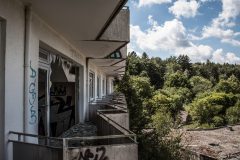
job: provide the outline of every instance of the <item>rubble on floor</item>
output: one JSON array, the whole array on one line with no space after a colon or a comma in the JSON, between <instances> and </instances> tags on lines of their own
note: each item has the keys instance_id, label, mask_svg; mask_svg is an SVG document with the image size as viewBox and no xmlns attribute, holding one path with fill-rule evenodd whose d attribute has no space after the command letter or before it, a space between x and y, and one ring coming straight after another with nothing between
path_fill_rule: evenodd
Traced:
<instances>
[{"instance_id":1,"label":"rubble on floor","mask_svg":"<svg viewBox=\"0 0 240 160\"><path fill-rule=\"evenodd\" d=\"M63 138L80 137L88 137L97 136L97 127L91 123L80 123L73 126L62 134L59 138ZM72 146L77 146L92 145L94 142L95 144L94 140L87 141L83 141L79 140L80 141L75 141L68 144ZM56 140L52 139L50 142L50 146L57 147L57 148L61 148L63 145L62 140ZM44 144L45 142L44 140L40 140L39 142L40 144Z\"/></svg>"},{"instance_id":2,"label":"rubble on floor","mask_svg":"<svg viewBox=\"0 0 240 160\"><path fill-rule=\"evenodd\" d=\"M60 137L62 138L79 137L84 137L97 136L97 127L91 123L80 123L78 124L77 124L73 126L62 134Z\"/></svg>"},{"instance_id":3,"label":"rubble on floor","mask_svg":"<svg viewBox=\"0 0 240 160\"><path fill-rule=\"evenodd\" d=\"M188 130L183 131L183 135L182 142L186 149L197 153L218 159L231 160L239 160L240 158L240 125L235 125L237 126L234 126L222 128L211 130L207 130L187 131Z\"/></svg>"}]
</instances>

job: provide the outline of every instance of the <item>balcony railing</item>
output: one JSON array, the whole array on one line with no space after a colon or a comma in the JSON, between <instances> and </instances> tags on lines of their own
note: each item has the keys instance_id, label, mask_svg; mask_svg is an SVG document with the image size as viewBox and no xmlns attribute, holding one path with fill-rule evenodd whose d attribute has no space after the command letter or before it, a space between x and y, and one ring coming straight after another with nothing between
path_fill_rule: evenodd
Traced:
<instances>
[{"instance_id":1,"label":"balcony railing","mask_svg":"<svg viewBox=\"0 0 240 160\"><path fill-rule=\"evenodd\" d=\"M41 160L83 160L87 159L91 160L98 160L102 159L105 160L109 159L114 160L138 160L138 148L136 140L136 135L114 119L115 118L112 114L116 115L120 114L120 119L122 119L121 114L127 114L127 109L121 106L119 106L123 108L115 108L124 101L119 94L118 98L116 94L111 96L107 97L98 103L99 104L104 105L108 104L113 106L112 109L98 110L96 118L97 118L96 125L98 129L98 136L84 137L69 137L63 138L47 137L38 135L15 132L9 132L9 142L13 142L13 160L23 159L26 160L38 159Z\"/></svg>"}]
</instances>

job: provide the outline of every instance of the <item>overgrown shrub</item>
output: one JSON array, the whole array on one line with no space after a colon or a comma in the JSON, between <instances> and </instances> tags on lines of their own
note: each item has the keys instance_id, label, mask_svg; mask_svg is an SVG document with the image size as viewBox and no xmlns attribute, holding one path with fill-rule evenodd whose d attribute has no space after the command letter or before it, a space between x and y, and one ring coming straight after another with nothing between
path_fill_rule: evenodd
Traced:
<instances>
[{"instance_id":1,"label":"overgrown shrub","mask_svg":"<svg viewBox=\"0 0 240 160\"><path fill-rule=\"evenodd\" d=\"M213 120L213 123L215 127L221 126L224 125L224 118L223 118L219 116L214 116L212 120Z\"/></svg>"},{"instance_id":2,"label":"overgrown shrub","mask_svg":"<svg viewBox=\"0 0 240 160\"><path fill-rule=\"evenodd\" d=\"M206 94L206 97L197 98L189 105L186 108L193 120L194 121L198 122L200 124L206 123L210 124L212 123L218 126L218 125L222 125L224 122L224 118L223 120L219 118L219 116L222 117L225 115L226 111L226 109L235 104L237 99L233 94L221 93L213 92L209 94ZM214 117L217 116L218 116L218 118Z\"/></svg>"},{"instance_id":3,"label":"overgrown shrub","mask_svg":"<svg viewBox=\"0 0 240 160\"><path fill-rule=\"evenodd\" d=\"M235 106L228 108L226 112L226 119L229 124L235 124L240 122L240 101L238 101Z\"/></svg>"}]
</instances>

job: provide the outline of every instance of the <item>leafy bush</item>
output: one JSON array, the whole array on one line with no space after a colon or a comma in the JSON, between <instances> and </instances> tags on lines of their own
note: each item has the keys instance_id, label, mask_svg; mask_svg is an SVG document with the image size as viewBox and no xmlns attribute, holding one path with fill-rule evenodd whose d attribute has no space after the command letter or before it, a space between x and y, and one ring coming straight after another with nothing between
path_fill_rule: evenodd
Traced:
<instances>
[{"instance_id":1,"label":"leafy bush","mask_svg":"<svg viewBox=\"0 0 240 160\"><path fill-rule=\"evenodd\" d=\"M227 79L228 80L221 79L219 83L216 86L216 91L220 92L231 93L235 93L235 94L240 92L240 86L239 86L240 84L238 79L233 75L232 76Z\"/></svg>"},{"instance_id":2,"label":"leafy bush","mask_svg":"<svg viewBox=\"0 0 240 160\"><path fill-rule=\"evenodd\" d=\"M165 110L163 111L168 112L171 114L172 118L176 119L177 114L183 109L183 106L188 97L191 97L191 93L189 89L187 88L177 88L171 87L169 88L165 88L161 90L156 91L151 99L148 99L145 103L150 114L154 114L156 110Z\"/></svg>"},{"instance_id":3,"label":"leafy bush","mask_svg":"<svg viewBox=\"0 0 240 160\"><path fill-rule=\"evenodd\" d=\"M196 94L200 93L205 92L211 89L213 85L210 80L204 78L200 76L194 76L190 79L190 83L192 88L193 93Z\"/></svg>"},{"instance_id":4,"label":"leafy bush","mask_svg":"<svg viewBox=\"0 0 240 160\"><path fill-rule=\"evenodd\" d=\"M214 116L212 120L213 120L213 123L215 127L221 126L224 125L224 119L222 117L218 116Z\"/></svg>"},{"instance_id":5,"label":"leafy bush","mask_svg":"<svg viewBox=\"0 0 240 160\"><path fill-rule=\"evenodd\" d=\"M179 135L174 135L176 136L171 135L171 129L173 128L174 122L174 121L171 116L170 113L160 110L158 110L155 115L152 116L152 125L155 129L154 131L158 138L158 145L156 146L151 146L152 148L156 147L159 148L160 152L158 159L171 160L178 160L182 159L181 154L181 150L180 150L182 146L180 144L181 136Z\"/></svg>"},{"instance_id":6,"label":"leafy bush","mask_svg":"<svg viewBox=\"0 0 240 160\"><path fill-rule=\"evenodd\" d=\"M240 121L240 101L238 101L235 106L228 108L226 112L226 120L227 118L228 123L233 124L239 123Z\"/></svg>"},{"instance_id":7,"label":"leafy bush","mask_svg":"<svg viewBox=\"0 0 240 160\"><path fill-rule=\"evenodd\" d=\"M198 98L194 100L191 104L186 107L186 108L193 120L194 121L198 122L200 124L206 123L210 124L212 123L218 125L222 124L224 123L224 119L223 121L218 118L214 117L217 116L224 116L227 108L234 105L236 102L237 98L232 94L222 93L212 92L204 97Z\"/></svg>"},{"instance_id":8,"label":"leafy bush","mask_svg":"<svg viewBox=\"0 0 240 160\"><path fill-rule=\"evenodd\" d=\"M152 116L152 124L156 130L156 131L160 137L162 137L168 135L173 125L173 119L172 119L170 114L167 112L160 110L158 110L155 115Z\"/></svg>"}]
</instances>

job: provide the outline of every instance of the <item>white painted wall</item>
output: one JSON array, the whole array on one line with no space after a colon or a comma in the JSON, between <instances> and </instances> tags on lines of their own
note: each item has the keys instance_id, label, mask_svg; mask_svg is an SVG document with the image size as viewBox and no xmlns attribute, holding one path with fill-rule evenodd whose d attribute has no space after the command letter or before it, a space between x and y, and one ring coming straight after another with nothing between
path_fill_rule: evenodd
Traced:
<instances>
[{"instance_id":1,"label":"white painted wall","mask_svg":"<svg viewBox=\"0 0 240 160\"><path fill-rule=\"evenodd\" d=\"M23 130L23 80L24 82L23 75L23 66L24 58L23 54L24 50L24 9L22 4L17 0L0 0L0 17L6 20L6 42L5 65L5 111L4 113L5 117L4 124L5 128L4 135L0 135L5 137L6 154L4 159L8 160L12 158L12 152L11 148L12 148L11 144L7 144L8 132L11 130L22 132ZM7 153L8 150L8 155Z\"/></svg>"},{"instance_id":2,"label":"white painted wall","mask_svg":"<svg viewBox=\"0 0 240 160\"><path fill-rule=\"evenodd\" d=\"M30 53L29 62L31 62L31 68L35 69L36 71L38 68L38 63L39 45L40 41L46 44L52 48L57 53L63 56L68 58L73 61L82 66L85 68L85 60L86 60L85 56L76 49L70 42L63 38L63 36L56 31L47 24L39 17L33 12L31 22L31 28L29 45L29 49ZM24 118L26 118L25 123L27 124L26 128L26 132L30 133L37 134L38 130L37 131L38 124L36 123L30 124L32 123L27 123L32 121L31 116L31 111L30 111L32 106L29 104L26 109L27 110L29 114ZM78 94L81 96L86 97L85 93L86 90L85 85L81 84L81 91L83 94ZM86 103L84 98L82 98L80 107L86 106ZM36 99L34 106L34 107L37 111L37 105L38 103ZM84 77L86 76L86 72L80 72L84 75L80 75ZM27 80L29 81L29 85L31 85L31 77ZM84 113L86 112L86 108L81 109ZM29 70L30 74L29 76L31 76L31 70L29 65L30 72ZM29 95L30 100L31 99L31 95ZM36 84L38 83L36 80ZM84 80L83 78L82 83ZM83 116L78 116L81 117Z\"/></svg>"}]
</instances>

